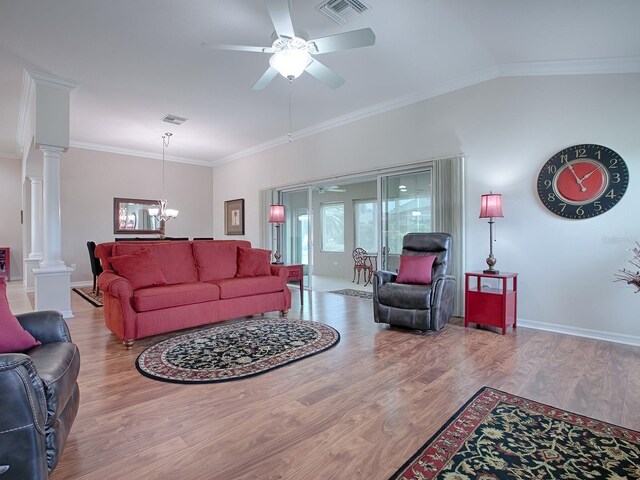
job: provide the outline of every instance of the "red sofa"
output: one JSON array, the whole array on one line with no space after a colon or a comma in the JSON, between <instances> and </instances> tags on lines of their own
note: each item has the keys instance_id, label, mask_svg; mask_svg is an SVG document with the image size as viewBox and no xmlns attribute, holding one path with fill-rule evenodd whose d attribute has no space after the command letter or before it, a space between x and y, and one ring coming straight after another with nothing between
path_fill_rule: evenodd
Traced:
<instances>
[{"instance_id":1,"label":"red sofa","mask_svg":"<svg viewBox=\"0 0 640 480\"><path fill-rule=\"evenodd\" d=\"M268 311L279 311L285 318L291 305L291 294L286 284L287 272L284 268L269 264L270 251L253 249L248 241L213 240L202 241L113 242L96 245L95 254L100 260L104 270L97 279L104 298L104 317L106 326L123 341L124 346L131 347L135 339Z\"/></svg>"}]
</instances>

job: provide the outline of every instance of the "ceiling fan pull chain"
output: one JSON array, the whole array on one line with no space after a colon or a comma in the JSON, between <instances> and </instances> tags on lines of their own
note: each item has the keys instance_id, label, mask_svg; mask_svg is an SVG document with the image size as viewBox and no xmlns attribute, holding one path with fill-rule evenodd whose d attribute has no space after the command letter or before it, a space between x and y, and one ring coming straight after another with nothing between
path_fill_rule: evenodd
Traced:
<instances>
[{"instance_id":1,"label":"ceiling fan pull chain","mask_svg":"<svg viewBox=\"0 0 640 480\"><path fill-rule=\"evenodd\" d=\"M293 81L291 78L289 81L289 97L288 102L289 100L288 110L289 108L288 115L289 124L288 127L288 141L292 143L292 97Z\"/></svg>"}]
</instances>

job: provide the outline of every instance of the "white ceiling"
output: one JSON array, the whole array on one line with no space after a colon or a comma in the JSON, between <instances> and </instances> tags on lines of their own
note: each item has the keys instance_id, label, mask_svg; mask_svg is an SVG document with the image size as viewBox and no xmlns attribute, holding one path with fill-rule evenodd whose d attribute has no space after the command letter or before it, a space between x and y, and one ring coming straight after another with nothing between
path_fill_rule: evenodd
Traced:
<instances>
[{"instance_id":1,"label":"white ceiling","mask_svg":"<svg viewBox=\"0 0 640 480\"><path fill-rule=\"evenodd\" d=\"M269 55L204 49L202 42L268 46L273 28L263 0L0 0L0 153L18 155L17 132L23 72L25 68L81 82L71 96L71 145L159 156L161 149L161 134L170 130L174 135L166 157L214 165L287 138L289 81L279 76L262 92L250 88L268 67ZM366 0L372 9L342 27L314 9L321 0L292 0L293 25L315 38L366 27L372 27L377 37L375 46L323 55L321 61L347 80L344 85L334 91L306 73L294 81L292 89L292 131L302 133L404 104L500 75L577 73L640 72L640 0ZM183 126L175 126L160 122L165 113L189 118Z\"/></svg>"}]
</instances>

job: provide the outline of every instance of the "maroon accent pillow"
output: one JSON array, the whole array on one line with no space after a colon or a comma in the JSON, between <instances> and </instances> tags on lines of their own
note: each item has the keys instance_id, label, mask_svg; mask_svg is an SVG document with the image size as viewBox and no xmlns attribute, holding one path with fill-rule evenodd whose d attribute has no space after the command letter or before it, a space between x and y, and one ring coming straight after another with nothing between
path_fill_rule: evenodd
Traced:
<instances>
[{"instance_id":1,"label":"maroon accent pillow","mask_svg":"<svg viewBox=\"0 0 640 480\"><path fill-rule=\"evenodd\" d=\"M167 284L165 277L150 250L143 249L133 254L110 257L109 261L117 274L129 280L134 290L146 287L165 285Z\"/></svg>"},{"instance_id":2,"label":"maroon accent pillow","mask_svg":"<svg viewBox=\"0 0 640 480\"><path fill-rule=\"evenodd\" d=\"M238 270L236 276L240 277L263 276L271 274L270 265L271 251L262 249L239 247L238 250Z\"/></svg>"},{"instance_id":3,"label":"maroon accent pillow","mask_svg":"<svg viewBox=\"0 0 640 480\"><path fill-rule=\"evenodd\" d=\"M15 316L11 313L6 294L6 285L4 277L0 277L0 353L14 353L23 352L33 347L42 344L38 341L22 327Z\"/></svg>"},{"instance_id":4,"label":"maroon accent pillow","mask_svg":"<svg viewBox=\"0 0 640 480\"><path fill-rule=\"evenodd\" d=\"M432 267L436 256L431 255L427 256L401 255L398 275L396 279L396 283L422 284L427 285L432 283Z\"/></svg>"}]
</instances>

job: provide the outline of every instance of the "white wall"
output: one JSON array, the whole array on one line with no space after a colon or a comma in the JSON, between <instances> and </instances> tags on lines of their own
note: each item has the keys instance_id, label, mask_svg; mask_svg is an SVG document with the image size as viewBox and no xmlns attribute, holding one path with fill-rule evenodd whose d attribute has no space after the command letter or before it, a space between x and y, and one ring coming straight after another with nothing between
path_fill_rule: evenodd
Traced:
<instances>
[{"instance_id":1,"label":"white wall","mask_svg":"<svg viewBox=\"0 0 640 480\"><path fill-rule=\"evenodd\" d=\"M21 160L9 158L0 157L0 204L3 206L0 209L0 247L8 247L11 249L10 254L11 259L10 272L12 280L16 280L22 277L22 242L20 216L22 197L21 170Z\"/></svg>"},{"instance_id":2,"label":"white wall","mask_svg":"<svg viewBox=\"0 0 640 480\"><path fill-rule=\"evenodd\" d=\"M213 168L214 236L223 237L223 224L216 212L227 198L246 198L246 238L255 244L259 242L259 194L259 189L298 183L308 180L464 153L466 157L466 270L482 269L488 252L488 227L486 221L478 219L480 195L492 190L503 194L505 219L497 219L495 252L500 270L519 272L520 286L518 317L527 320L640 336L640 323L637 318L639 296L625 285L613 282L613 275L630 257L628 250L640 238L638 168L640 164L640 74L615 75L524 77L496 79L295 141ZM626 195L614 209L598 217L584 220L566 220L549 213L537 198L536 183L538 172L546 160L562 148L579 143L602 144L618 152L629 166L631 180Z\"/></svg>"},{"instance_id":3,"label":"white wall","mask_svg":"<svg viewBox=\"0 0 640 480\"><path fill-rule=\"evenodd\" d=\"M157 199L162 195L162 164L159 160L72 148L61 155L61 190L62 258L68 265L75 264L77 268L70 279L74 283L92 279L86 242L91 239L97 243L112 241L116 237L125 237L113 233L113 197ZM212 220L213 216L211 187L212 181L212 168L172 162L165 163L166 195L170 207L179 209L179 217L167 222L166 235L178 237L210 237L213 231Z\"/></svg>"}]
</instances>

